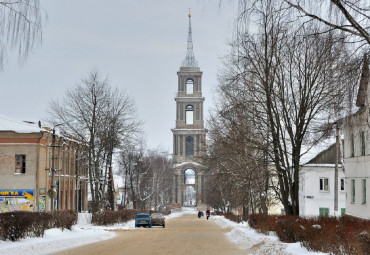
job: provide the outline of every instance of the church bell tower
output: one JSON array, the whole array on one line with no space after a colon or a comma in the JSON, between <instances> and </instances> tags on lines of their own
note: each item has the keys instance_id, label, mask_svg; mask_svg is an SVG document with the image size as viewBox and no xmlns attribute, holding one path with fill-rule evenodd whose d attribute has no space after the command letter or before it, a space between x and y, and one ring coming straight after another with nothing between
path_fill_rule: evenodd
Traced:
<instances>
[{"instance_id":1,"label":"church bell tower","mask_svg":"<svg viewBox=\"0 0 370 255\"><path fill-rule=\"evenodd\" d=\"M174 203L184 206L195 206L203 203L204 199L204 183L205 185L204 172L206 168L202 163L205 152L205 143L207 130L204 128L203 109L204 97L202 97L202 73L194 56L192 39L191 14L189 13L189 22L186 57L182 62L180 69L177 73L178 77L178 91L175 99L176 103L176 127L172 129L173 137L173 143L174 195Z\"/></svg>"}]
</instances>

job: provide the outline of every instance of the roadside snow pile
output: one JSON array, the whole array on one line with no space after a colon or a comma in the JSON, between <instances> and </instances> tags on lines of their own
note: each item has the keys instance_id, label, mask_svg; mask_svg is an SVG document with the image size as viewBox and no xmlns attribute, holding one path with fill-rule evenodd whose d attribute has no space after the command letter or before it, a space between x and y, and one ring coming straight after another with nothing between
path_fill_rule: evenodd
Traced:
<instances>
[{"instance_id":1,"label":"roadside snow pile","mask_svg":"<svg viewBox=\"0 0 370 255\"><path fill-rule=\"evenodd\" d=\"M52 229L46 230L43 238L26 238L16 242L6 241L0 241L0 254L36 254L34 255L43 254L47 254L61 250L65 249L66 247L71 248L95 242L106 240L114 237L115 233L103 230L95 227L85 228L75 225L72 230L73 231L67 230L62 231L59 229Z\"/></svg>"},{"instance_id":2,"label":"roadside snow pile","mask_svg":"<svg viewBox=\"0 0 370 255\"><path fill-rule=\"evenodd\" d=\"M5 254L9 255L16 254L22 254L35 255L48 254L65 249L66 247L71 248L105 240L116 237L116 233L107 230L128 229L135 229L135 220L131 220L123 224L117 224L110 226L95 226L91 224L91 213L79 213L77 223L71 230L50 229L45 231L45 234L43 238L26 238L16 242L6 241L0 241L0 254ZM182 216L184 214L191 214L197 212L190 210L185 210L166 216L166 219L168 219Z\"/></svg>"},{"instance_id":3,"label":"roadside snow pile","mask_svg":"<svg viewBox=\"0 0 370 255\"><path fill-rule=\"evenodd\" d=\"M66 247L71 248L109 239L115 237L116 233L107 230L134 228L134 219L124 224L118 224L111 226L93 226L91 223L91 214L87 213L79 213L77 224L73 227L71 231L66 229L62 231L59 229L52 229L46 230L43 238L26 238L16 242L6 241L0 241L0 254L33 254L37 255L42 254L47 254L65 249Z\"/></svg>"},{"instance_id":4,"label":"roadside snow pile","mask_svg":"<svg viewBox=\"0 0 370 255\"><path fill-rule=\"evenodd\" d=\"M284 243L278 240L278 238L272 234L268 235L269 236L256 232L254 229L250 228L248 224L244 222L239 224L235 222L231 221L227 219L222 216L215 216L210 219L212 219L219 225L224 228L230 227L233 229L228 233L226 234L227 238L237 246L238 248L247 250L248 254L259 255L273 255L277 254L282 255L294 254L305 255L322 255L326 253L312 252L301 246L300 243Z\"/></svg>"}]
</instances>

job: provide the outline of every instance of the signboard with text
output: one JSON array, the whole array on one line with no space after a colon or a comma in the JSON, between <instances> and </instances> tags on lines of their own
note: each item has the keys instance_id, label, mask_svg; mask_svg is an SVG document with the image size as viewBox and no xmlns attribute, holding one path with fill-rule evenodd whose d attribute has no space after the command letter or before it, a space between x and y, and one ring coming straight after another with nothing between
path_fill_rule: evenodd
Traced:
<instances>
[{"instance_id":1,"label":"signboard with text","mask_svg":"<svg viewBox=\"0 0 370 255\"><path fill-rule=\"evenodd\" d=\"M0 189L0 212L26 211L33 211L34 190L30 189Z\"/></svg>"}]
</instances>

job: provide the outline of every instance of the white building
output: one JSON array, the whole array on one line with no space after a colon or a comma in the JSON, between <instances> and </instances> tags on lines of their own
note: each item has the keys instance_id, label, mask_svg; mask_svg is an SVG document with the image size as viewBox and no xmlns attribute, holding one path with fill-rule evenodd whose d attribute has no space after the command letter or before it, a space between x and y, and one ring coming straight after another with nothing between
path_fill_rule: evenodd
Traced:
<instances>
[{"instance_id":1,"label":"white building","mask_svg":"<svg viewBox=\"0 0 370 255\"><path fill-rule=\"evenodd\" d=\"M340 216L344 214L346 209L346 193L345 189L346 185L345 176L341 166L339 164L338 177L338 211L334 211L335 177L334 179L335 173L334 174L335 164L307 164L302 166L300 173L299 209L301 216Z\"/></svg>"},{"instance_id":2,"label":"white building","mask_svg":"<svg viewBox=\"0 0 370 255\"><path fill-rule=\"evenodd\" d=\"M370 101L370 75L368 62L365 56L364 60L362 76L360 81L360 85L357 96L356 106L358 107L356 113L346 118L343 125L344 133L344 152L345 172L347 184L346 214L366 219L370 219L370 207L368 201L370 194L369 188L370 166L370 121L369 117Z\"/></svg>"}]
</instances>

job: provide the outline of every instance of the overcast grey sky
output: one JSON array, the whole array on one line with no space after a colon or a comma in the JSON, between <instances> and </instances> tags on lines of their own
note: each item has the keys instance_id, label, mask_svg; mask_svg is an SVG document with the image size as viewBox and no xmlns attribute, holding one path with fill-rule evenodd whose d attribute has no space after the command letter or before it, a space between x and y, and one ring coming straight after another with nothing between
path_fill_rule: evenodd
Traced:
<instances>
[{"instance_id":1,"label":"overcast grey sky","mask_svg":"<svg viewBox=\"0 0 370 255\"><path fill-rule=\"evenodd\" d=\"M217 71L221 66L220 57L226 54L228 48L227 43L231 37L235 8L225 0L220 9L218 0L79 0L41 0L41 5L48 16L48 20L44 25L42 45L35 48L24 64L20 66L15 55L10 54L2 72L0 74L1 95L0 100L0 115L25 120L42 120L46 118L46 110L51 99L63 98L67 88L71 88L96 67L102 76L107 75L112 85L116 86L134 98L140 117L145 123L144 128L149 149L159 147L172 153L172 135L171 130L175 125L175 103L174 99L177 89L177 72L186 53L186 47L188 24L188 8L191 8L194 51L195 56L203 73L203 95L206 99L205 106L207 111L211 107L214 89L217 82Z\"/></svg>"}]
</instances>

